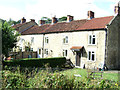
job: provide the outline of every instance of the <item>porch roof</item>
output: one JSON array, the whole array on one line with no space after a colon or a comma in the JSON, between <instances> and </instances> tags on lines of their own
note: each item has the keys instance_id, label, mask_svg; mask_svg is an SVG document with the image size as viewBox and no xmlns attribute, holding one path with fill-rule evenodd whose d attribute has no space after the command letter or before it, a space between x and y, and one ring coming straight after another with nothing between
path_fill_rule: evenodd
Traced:
<instances>
[{"instance_id":1,"label":"porch roof","mask_svg":"<svg viewBox=\"0 0 120 90\"><path fill-rule=\"evenodd\" d=\"M83 48L83 46L73 46L69 49L74 50L79 50Z\"/></svg>"}]
</instances>

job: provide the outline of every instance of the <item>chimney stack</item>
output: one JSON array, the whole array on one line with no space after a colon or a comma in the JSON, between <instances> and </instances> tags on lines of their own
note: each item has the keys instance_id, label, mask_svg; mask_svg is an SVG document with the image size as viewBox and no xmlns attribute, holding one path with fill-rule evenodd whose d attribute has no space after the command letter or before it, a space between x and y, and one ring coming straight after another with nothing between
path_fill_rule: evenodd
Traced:
<instances>
[{"instance_id":1,"label":"chimney stack","mask_svg":"<svg viewBox=\"0 0 120 90\"><path fill-rule=\"evenodd\" d=\"M31 19L30 18L31 22L35 22L35 19Z\"/></svg>"},{"instance_id":2,"label":"chimney stack","mask_svg":"<svg viewBox=\"0 0 120 90\"><path fill-rule=\"evenodd\" d=\"M67 15L67 22L69 22L73 21L73 16L69 15Z\"/></svg>"},{"instance_id":3,"label":"chimney stack","mask_svg":"<svg viewBox=\"0 0 120 90\"><path fill-rule=\"evenodd\" d=\"M115 7L114 10L115 15L116 14L119 14L120 16L120 0Z\"/></svg>"},{"instance_id":4,"label":"chimney stack","mask_svg":"<svg viewBox=\"0 0 120 90\"><path fill-rule=\"evenodd\" d=\"M92 11L88 11L88 15L87 13L88 17L88 19L90 19L94 18L94 12Z\"/></svg>"},{"instance_id":5,"label":"chimney stack","mask_svg":"<svg viewBox=\"0 0 120 90\"><path fill-rule=\"evenodd\" d=\"M26 22L26 19L23 17L21 20L21 24Z\"/></svg>"},{"instance_id":6,"label":"chimney stack","mask_svg":"<svg viewBox=\"0 0 120 90\"><path fill-rule=\"evenodd\" d=\"M40 26L44 24L45 24L45 20L40 20L39 22Z\"/></svg>"},{"instance_id":7,"label":"chimney stack","mask_svg":"<svg viewBox=\"0 0 120 90\"><path fill-rule=\"evenodd\" d=\"M52 20L52 24L58 23L56 22L58 21L56 17L53 17Z\"/></svg>"}]
</instances>

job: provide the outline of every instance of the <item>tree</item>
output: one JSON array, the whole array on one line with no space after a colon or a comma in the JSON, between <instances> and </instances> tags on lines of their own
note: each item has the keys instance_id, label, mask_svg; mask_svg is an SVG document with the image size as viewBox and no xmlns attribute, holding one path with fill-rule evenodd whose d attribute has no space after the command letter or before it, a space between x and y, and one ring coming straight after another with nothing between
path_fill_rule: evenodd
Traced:
<instances>
[{"instance_id":1,"label":"tree","mask_svg":"<svg viewBox=\"0 0 120 90\"><path fill-rule=\"evenodd\" d=\"M46 24L50 24L52 20L50 18L46 17L42 17L41 20L44 20Z\"/></svg>"},{"instance_id":2,"label":"tree","mask_svg":"<svg viewBox=\"0 0 120 90\"><path fill-rule=\"evenodd\" d=\"M10 18L8 22L9 25L15 25L20 23L21 21L22 20L15 21Z\"/></svg>"},{"instance_id":3,"label":"tree","mask_svg":"<svg viewBox=\"0 0 120 90\"><path fill-rule=\"evenodd\" d=\"M67 19L67 17L65 16L62 17L57 20L60 22L68 20Z\"/></svg>"},{"instance_id":4,"label":"tree","mask_svg":"<svg viewBox=\"0 0 120 90\"><path fill-rule=\"evenodd\" d=\"M14 30L16 29L14 29L6 22L2 23L1 23L0 27L2 31L2 54L6 56L7 58L9 55L9 53L13 48L14 47L16 46L17 38L19 35L20 34L16 31Z\"/></svg>"}]
</instances>

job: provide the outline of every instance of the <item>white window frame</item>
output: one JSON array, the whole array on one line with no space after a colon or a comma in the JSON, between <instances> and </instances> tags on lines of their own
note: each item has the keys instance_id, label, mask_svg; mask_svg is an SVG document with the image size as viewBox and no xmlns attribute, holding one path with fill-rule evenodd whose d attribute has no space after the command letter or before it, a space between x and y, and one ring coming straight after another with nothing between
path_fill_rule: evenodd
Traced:
<instances>
[{"instance_id":1,"label":"white window frame","mask_svg":"<svg viewBox=\"0 0 120 90\"><path fill-rule=\"evenodd\" d=\"M87 57L88 61L92 61L95 62L96 60L96 52L91 50L88 51L88 56ZM94 55L94 60L92 60L92 56ZM89 53L90 51L90 55Z\"/></svg>"},{"instance_id":2,"label":"white window frame","mask_svg":"<svg viewBox=\"0 0 120 90\"><path fill-rule=\"evenodd\" d=\"M38 51L39 53L37 54L41 55L42 53L42 48L37 49L40 51Z\"/></svg>"},{"instance_id":3,"label":"white window frame","mask_svg":"<svg viewBox=\"0 0 120 90\"><path fill-rule=\"evenodd\" d=\"M31 49L29 50L33 52L33 48L29 48Z\"/></svg>"},{"instance_id":4,"label":"white window frame","mask_svg":"<svg viewBox=\"0 0 120 90\"><path fill-rule=\"evenodd\" d=\"M45 49L45 54L48 55L48 49Z\"/></svg>"},{"instance_id":5,"label":"white window frame","mask_svg":"<svg viewBox=\"0 0 120 90\"><path fill-rule=\"evenodd\" d=\"M48 44L49 42L49 38L47 37L45 37L45 44Z\"/></svg>"},{"instance_id":6,"label":"white window frame","mask_svg":"<svg viewBox=\"0 0 120 90\"><path fill-rule=\"evenodd\" d=\"M63 49L63 53L62 51L63 57L67 57L68 55L68 51L69 50Z\"/></svg>"},{"instance_id":7,"label":"white window frame","mask_svg":"<svg viewBox=\"0 0 120 90\"><path fill-rule=\"evenodd\" d=\"M88 36L88 45L96 45L96 40L97 42L96 38L96 35L95 34L91 34L89 35ZM93 43L93 41L95 38L95 43ZM91 35L91 40L90 38Z\"/></svg>"},{"instance_id":8,"label":"white window frame","mask_svg":"<svg viewBox=\"0 0 120 90\"><path fill-rule=\"evenodd\" d=\"M68 44L68 36L65 36L63 39L63 43L66 44Z\"/></svg>"},{"instance_id":9,"label":"white window frame","mask_svg":"<svg viewBox=\"0 0 120 90\"><path fill-rule=\"evenodd\" d=\"M19 50L22 51L22 47L19 47Z\"/></svg>"}]
</instances>

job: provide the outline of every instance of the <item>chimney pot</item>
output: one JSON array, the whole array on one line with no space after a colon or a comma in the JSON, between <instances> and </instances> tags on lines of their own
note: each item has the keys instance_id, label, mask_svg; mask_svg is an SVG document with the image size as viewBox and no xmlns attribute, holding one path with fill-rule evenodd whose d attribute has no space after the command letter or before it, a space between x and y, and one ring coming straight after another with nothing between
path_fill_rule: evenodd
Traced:
<instances>
[{"instance_id":1,"label":"chimney pot","mask_svg":"<svg viewBox=\"0 0 120 90\"><path fill-rule=\"evenodd\" d=\"M40 20L39 22L40 26L44 24L45 24L45 20Z\"/></svg>"},{"instance_id":2,"label":"chimney pot","mask_svg":"<svg viewBox=\"0 0 120 90\"><path fill-rule=\"evenodd\" d=\"M88 19L90 19L94 18L94 12L92 11L88 11Z\"/></svg>"},{"instance_id":3,"label":"chimney pot","mask_svg":"<svg viewBox=\"0 0 120 90\"><path fill-rule=\"evenodd\" d=\"M73 21L73 16L69 15L67 15L67 22L69 22Z\"/></svg>"},{"instance_id":4,"label":"chimney pot","mask_svg":"<svg viewBox=\"0 0 120 90\"><path fill-rule=\"evenodd\" d=\"M35 19L31 19L30 18L31 22L35 22Z\"/></svg>"},{"instance_id":5,"label":"chimney pot","mask_svg":"<svg viewBox=\"0 0 120 90\"><path fill-rule=\"evenodd\" d=\"M21 20L21 24L26 22L26 19L23 17Z\"/></svg>"},{"instance_id":6,"label":"chimney pot","mask_svg":"<svg viewBox=\"0 0 120 90\"><path fill-rule=\"evenodd\" d=\"M58 21L56 17L53 17L52 20L52 24L57 23L57 21Z\"/></svg>"}]
</instances>

